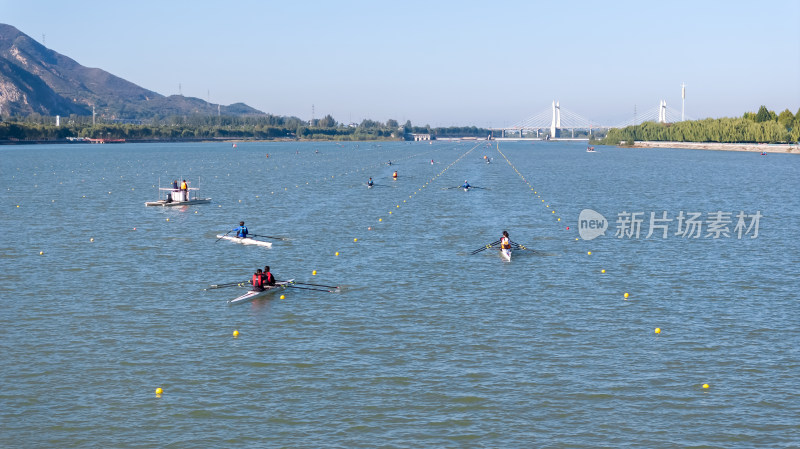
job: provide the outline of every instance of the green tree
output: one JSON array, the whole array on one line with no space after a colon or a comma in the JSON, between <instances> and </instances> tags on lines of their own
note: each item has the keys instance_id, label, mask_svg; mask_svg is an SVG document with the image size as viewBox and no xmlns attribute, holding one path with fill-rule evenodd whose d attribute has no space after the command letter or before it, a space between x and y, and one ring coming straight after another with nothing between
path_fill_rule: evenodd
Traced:
<instances>
[{"instance_id":1,"label":"green tree","mask_svg":"<svg viewBox=\"0 0 800 449\"><path fill-rule=\"evenodd\" d=\"M782 112L778 115L777 120L778 123L783 126L787 129L791 128L795 118L793 114L787 108Z\"/></svg>"},{"instance_id":2,"label":"green tree","mask_svg":"<svg viewBox=\"0 0 800 449\"><path fill-rule=\"evenodd\" d=\"M331 128L336 127L337 123L333 118L332 116L328 114L324 117L318 121L317 125L318 127L327 128Z\"/></svg>"},{"instance_id":3,"label":"green tree","mask_svg":"<svg viewBox=\"0 0 800 449\"><path fill-rule=\"evenodd\" d=\"M386 127L392 130L394 130L398 129L399 125L397 121L393 119L388 119L386 123Z\"/></svg>"},{"instance_id":4,"label":"green tree","mask_svg":"<svg viewBox=\"0 0 800 449\"><path fill-rule=\"evenodd\" d=\"M755 117L755 121L760 123L772 120L775 120L775 113L767 109L766 106L762 105L757 112Z\"/></svg>"}]
</instances>

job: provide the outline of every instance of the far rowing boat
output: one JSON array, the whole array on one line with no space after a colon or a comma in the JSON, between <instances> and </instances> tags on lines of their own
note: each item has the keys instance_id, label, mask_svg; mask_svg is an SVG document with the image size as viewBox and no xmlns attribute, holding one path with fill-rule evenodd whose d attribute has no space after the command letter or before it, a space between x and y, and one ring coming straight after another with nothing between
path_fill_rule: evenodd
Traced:
<instances>
[{"instance_id":1,"label":"far rowing boat","mask_svg":"<svg viewBox=\"0 0 800 449\"><path fill-rule=\"evenodd\" d=\"M272 286L266 286L263 291L250 291L236 298L229 300L227 304L232 305L239 304L252 301L252 300L263 297L272 292L278 289L284 290L288 284L291 284L295 279L291 279L289 280L276 282L276 285Z\"/></svg>"},{"instance_id":2,"label":"far rowing boat","mask_svg":"<svg viewBox=\"0 0 800 449\"><path fill-rule=\"evenodd\" d=\"M251 238L242 238L234 236L222 235L215 236L219 239L224 239L236 243L247 245L253 245L260 246L268 248L272 248L272 243Z\"/></svg>"}]
</instances>

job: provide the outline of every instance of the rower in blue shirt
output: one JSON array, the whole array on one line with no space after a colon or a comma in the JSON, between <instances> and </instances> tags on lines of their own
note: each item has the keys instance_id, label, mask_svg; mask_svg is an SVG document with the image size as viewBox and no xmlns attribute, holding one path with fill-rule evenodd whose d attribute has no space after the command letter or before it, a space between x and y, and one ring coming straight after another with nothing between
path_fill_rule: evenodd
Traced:
<instances>
[{"instance_id":1,"label":"rower in blue shirt","mask_svg":"<svg viewBox=\"0 0 800 449\"><path fill-rule=\"evenodd\" d=\"M470 188L472 186L466 181L468 180L465 180L463 186L462 184L462 188L466 190Z\"/></svg>"},{"instance_id":2,"label":"rower in blue shirt","mask_svg":"<svg viewBox=\"0 0 800 449\"><path fill-rule=\"evenodd\" d=\"M236 237L245 238L247 237L248 231L248 230L243 221L240 221L239 225L238 227L233 229L236 233Z\"/></svg>"},{"instance_id":3,"label":"rower in blue shirt","mask_svg":"<svg viewBox=\"0 0 800 449\"><path fill-rule=\"evenodd\" d=\"M373 180L370 176L368 183L367 182L368 187L372 187L374 184Z\"/></svg>"}]
</instances>

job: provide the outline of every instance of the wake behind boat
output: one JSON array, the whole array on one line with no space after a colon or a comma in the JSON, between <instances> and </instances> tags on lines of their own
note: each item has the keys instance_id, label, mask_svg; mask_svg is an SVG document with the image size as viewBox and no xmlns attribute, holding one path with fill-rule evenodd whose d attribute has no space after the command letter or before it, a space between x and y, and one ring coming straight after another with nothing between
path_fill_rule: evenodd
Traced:
<instances>
[{"instance_id":1,"label":"wake behind boat","mask_svg":"<svg viewBox=\"0 0 800 449\"><path fill-rule=\"evenodd\" d=\"M272 243L247 237L240 237L224 235L220 235L215 236L219 239L222 239L241 244L246 245L251 245L260 246L268 248L272 248Z\"/></svg>"},{"instance_id":2,"label":"wake behind boat","mask_svg":"<svg viewBox=\"0 0 800 449\"><path fill-rule=\"evenodd\" d=\"M502 258L506 261L510 262L511 260L511 249L509 248L507 249L500 249L500 253Z\"/></svg>"},{"instance_id":3,"label":"wake behind boat","mask_svg":"<svg viewBox=\"0 0 800 449\"><path fill-rule=\"evenodd\" d=\"M289 280L276 282L274 286L267 286L261 291L250 291L234 299L228 300L228 304L232 305L244 303L252 301L255 299L264 297L274 291L278 289L285 290L286 286L294 281L294 278Z\"/></svg>"}]
</instances>

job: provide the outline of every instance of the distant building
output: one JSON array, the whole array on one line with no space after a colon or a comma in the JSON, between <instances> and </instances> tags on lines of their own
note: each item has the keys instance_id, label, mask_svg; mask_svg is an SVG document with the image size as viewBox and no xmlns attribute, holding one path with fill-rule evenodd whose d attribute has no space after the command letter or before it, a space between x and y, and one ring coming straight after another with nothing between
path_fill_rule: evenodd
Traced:
<instances>
[{"instance_id":1,"label":"distant building","mask_svg":"<svg viewBox=\"0 0 800 449\"><path fill-rule=\"evenodd\" d=\"M415 133L411 133L412 140L417 141L427 141L431 140L431 136L429 133L423 134Z\"/></svg>"}]
</instances>

